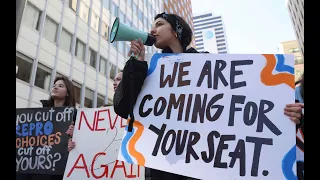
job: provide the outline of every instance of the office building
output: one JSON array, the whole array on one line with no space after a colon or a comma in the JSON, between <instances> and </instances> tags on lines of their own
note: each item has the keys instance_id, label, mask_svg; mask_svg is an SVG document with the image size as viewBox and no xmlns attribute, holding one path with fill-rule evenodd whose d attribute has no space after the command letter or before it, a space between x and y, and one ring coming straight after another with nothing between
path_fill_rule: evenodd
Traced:
<instances>
[{"instance_id":1,"label":"office building","mask_svg":"<svg viewBox=\"0 0 320 180\"><path fill-rule=\"evenodd\" d=\"M78 106L85 107L99 107L103 105L112 103L113 93L113 78L123 67L128 58L127 53L130 47L128 42L124 42L110 43L108 38L110 29L115 18L118 17L123 22L133 27L146 31L150 31L154 16L161 11L164 3L160 0L27 0L24 5L23 13L16 44L16 107L22 108L29 107L41 107L40 99L48 99L55 76L64 76L72 80L75 86L76 100ZM147 52L152 53L156 52L156 48L152 47L147 47Z\"/></svg>"},{"instance_id":2,"label":"office building","mask_svg":"<svg viewBox=\"0 0 320 180\"><path fill-rule=\"evenodd\" d=\"M297 41L296 40L293 40L289 41L281 42L278 49L280 54L292 54L294 55L294 59L295 77L295 81L297 81L301 76L304 70L304 59L302 54L300 51L299 45Z\"/></svg>"},{"instance_id":3,"label":"office building","mask_svg":"<svg viewBox=\"0 0 320 180\"><path fill-rule=\"evenodd\" d=\"M226 35L226 31L224 25L222 16L218 15L214 15L213 13L209 12L202 12L204 13L197 14L193 16L194 31L195 37L196 47L199 52L207 51L211 53L228 53L228 45Z\"/></svg>"},{"instance_id":4,"label":"office building","mask_svg":"<svg viewBox=\"0 0 320 180\"><path fill-rule=\"evenodd\" d=\"M177 14L178 15L184 19L189 25L192 30L194 29L192 17L192 7L191 0L164 0L164 11L167 13ZM190 47L195 47L195 40L193 35L193 39L189 46Z\"/></svg>"},{"instance_id":5,"label":"office building","mask_svg":"<svg viewBox=\"0 0 320 180\"><path fill-rule=\"evenodd\" d=\"M304 0L285 0L293 25L295 33L297 39L299 44L299 48L301 52L302 56L304 56Z\"/></svg>"}]
</instances>

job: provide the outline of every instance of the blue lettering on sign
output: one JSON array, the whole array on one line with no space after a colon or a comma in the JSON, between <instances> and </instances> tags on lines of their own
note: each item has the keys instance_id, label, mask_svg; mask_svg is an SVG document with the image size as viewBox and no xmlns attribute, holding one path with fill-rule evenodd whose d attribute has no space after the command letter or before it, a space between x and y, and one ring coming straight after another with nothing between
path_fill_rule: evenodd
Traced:
<instances>
[{"instance_id":1,"label":"blue lettering on sign","mask_svg":"<svg viewBox=\"0 0 320 180\"><path fill-rule=\"evenodd\" d=\"M46 135L50 135L53 131L53 125L51 121L47 121L44 126L44 134Z\"/></svg>"},{"instance_id":2,"label":"blue lettering on sign","mask_svg":"<svg viewBox=\"0 0 320 180\"><path fill-rule=\"evenodd\" d=\"M48 135L52 134L53 130L53 124L51 121L47 121L43 126L43 123L41 122L31 123L27 123L19 125L16 125L16 135L24 137L27 136L35 136L44 135L42 134Z\"/></svg>"}]
</instances>

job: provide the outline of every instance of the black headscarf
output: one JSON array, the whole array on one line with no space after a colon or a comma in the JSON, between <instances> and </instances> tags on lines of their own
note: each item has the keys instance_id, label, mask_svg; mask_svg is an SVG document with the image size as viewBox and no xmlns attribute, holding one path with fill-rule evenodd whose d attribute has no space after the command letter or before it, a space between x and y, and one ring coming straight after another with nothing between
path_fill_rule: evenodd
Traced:
<instances>
[{"instance_id":1,"label":"black headscarf","mask_svg":"<svg viewBox=\"0 0 320 180\"><path fill-rule=\"evenodd\" d=\"M173 14L168 14L164 12L163 13L156 15L154 19L155 20L159 18L162 18L166 20L170 24L172 28L177 34L179 41L183 48L183 52L185 52L188 45L191 43L192 39L192 31L190 27L180 16ZM165 47L162 51L162 53L172 53L172 51L169 47Z\"/></svg>"}]
</instances>

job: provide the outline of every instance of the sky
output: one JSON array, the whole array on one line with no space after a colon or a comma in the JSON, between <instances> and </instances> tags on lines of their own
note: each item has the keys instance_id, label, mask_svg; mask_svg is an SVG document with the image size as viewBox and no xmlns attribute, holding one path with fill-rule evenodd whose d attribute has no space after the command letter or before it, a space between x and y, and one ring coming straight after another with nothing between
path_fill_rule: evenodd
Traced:
<instances>
[{"instance_id":1,"label":"sky","mask_svg":"<svg viewBox=\"0 0 320 180\"><path fill-rule=\"evenodd\" d=\"M280 42L292 40L296 40L292 23L284 0L191 0L192 6L193 14L197 14L206 11L210 11L215 15L221 15L223 19L227 36L227 40L229 48L229 53L249 54L250 53L254 54L271 53L277 53Z\"/></svg>"}]
</instances>

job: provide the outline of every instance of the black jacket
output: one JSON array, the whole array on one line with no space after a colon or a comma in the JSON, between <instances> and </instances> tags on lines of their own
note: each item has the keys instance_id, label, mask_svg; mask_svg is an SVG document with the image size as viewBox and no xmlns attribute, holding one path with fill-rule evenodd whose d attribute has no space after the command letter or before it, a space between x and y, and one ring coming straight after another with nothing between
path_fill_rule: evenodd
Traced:
<instances>
[{"instance_id":1,"label":"black jacket","mask_svg":"<svg viewBox=\"0 0 320 180\"><path fill-rule=\"evenodd\" d=\"M129 114L132 112L134 105L143 85L145 78L147 77L148 65L146 61L140 61L130 58L127 62L124 68L122 80L115 91L114 97L113 99L114 109L116 113L123 118L127 119ZM161 180L195 180L195 179L179 175L161 171L149 168L145 168L145 176L146 180ZM185 53L200 53L193 48L189 48ZM134 86L134 88L130 87Z\"/></svg>"}]
</instances>

